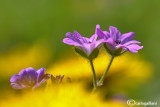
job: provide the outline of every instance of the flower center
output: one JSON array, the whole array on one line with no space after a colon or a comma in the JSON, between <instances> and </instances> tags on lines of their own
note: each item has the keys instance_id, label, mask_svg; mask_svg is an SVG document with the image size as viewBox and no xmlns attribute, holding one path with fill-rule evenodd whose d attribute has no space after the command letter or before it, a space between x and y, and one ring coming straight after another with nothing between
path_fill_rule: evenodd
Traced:
<instances>
[{"instance_id":1,"label":"flower center","mask_svg":"<svg viewBox=\"0 0 160 107\"><path fill-rule=\"evenodd\" d=\"M115 41L116 45L121 43L121 41L119 40L117 40Z\"/></svg>"}]
</instances>

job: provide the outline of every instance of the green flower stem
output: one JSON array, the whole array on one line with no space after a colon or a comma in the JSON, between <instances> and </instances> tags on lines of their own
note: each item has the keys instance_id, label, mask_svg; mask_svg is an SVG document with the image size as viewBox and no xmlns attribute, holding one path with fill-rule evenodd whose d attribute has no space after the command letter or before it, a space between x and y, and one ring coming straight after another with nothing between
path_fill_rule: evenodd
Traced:
<instances>
[{"instance_id":1,"label":"green flower stem","mask_svg":"<svg viewBox=\"0 0 160 107\"><path fill-rule=\"evenodd\" d=\"M115 56L111 56L110 62L109 63L106 69L106 70L102 76L99 82L99 84L103 84L103 82L105 78L110 67L113 61L114 57Z\"/></svg>"},{"instance_id":2,"label":"green flower stem","mask_svg":"<svg viewBox=\"0 0 160 107\"><path fill-rule=\"evenodd\" d=\"M90 61L91 69L92 67L93 76L93 80L94 90L93 88L94 92L97 88L96 75L95 70L93 65L93 61L92 60L88 60Z\"/></svg>"}]
</instances>

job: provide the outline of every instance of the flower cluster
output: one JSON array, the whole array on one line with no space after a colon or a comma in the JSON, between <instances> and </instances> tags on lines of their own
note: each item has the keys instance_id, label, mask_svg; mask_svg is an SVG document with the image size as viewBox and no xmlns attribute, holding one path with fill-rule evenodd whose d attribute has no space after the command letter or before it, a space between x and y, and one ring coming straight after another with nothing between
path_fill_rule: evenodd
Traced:
<instances>
[{"instance_id":1,"label":"flower cluster","mask_svg":"<svg viewBox=\"0 0 160 107\"><path fill-rule=\"evenodd\" d=\"M115 27L111 26L110 25L109 30L111 32L103 31L100 29L100 25L96 25L96 29L95 34L94 34L89 38L83 37L76 31L75 30L73 34L69 32L67 33L66 34L66 38L63 39L63 42L69 45L74 45L76 48L76 52L80 53L81 55L86 57L87 56L89 57L95 51L93 50L99 49L101 44L104 43L104 46L109 54L114 55L116 56L121 54L127 51L127 50L133 53L137 53L139 49L141 49L144 47L142 46L136 45L140 43L140 42L135 40L131 40L134 38L135 34L134 32L124 33L126 34L121 34L119 30ZM82 50L77 50L77 47L81 49ZM97 40L97 37L99 37L99 40ZM97 56L98 52L96 55ZM94 56L93 58L95 58Z\"/></svg>"},{"instance_id":2,"label":"flower cluster","mask_svg":"<svg viewBox=\"0 0 160 107\"><path fill-rule=\"evenodd\" d=\"M84 37L80 35L77 31L74 31L73 35L71 32L66 33L66 38L63 39L63 42L69 45L74 45L75 47L75 51L81 55L89 60L92 69L93 75L93 82L94 90L99 86L103 85L103 82L106 75L110 67L115 56L118 56L122 54L127 51L134 53L135 53L139 52L137 51L143 48L143 46L139 46L140 42L132 39L135 37L135 33L134 32L124 33L126 34L121 34L119 30L115 27L111 26L109 28L109 32L107 31L103 31L100 29L100 25L96 25L96 27L95 34L94 34L89 38ZM104 44L104 46L107 52L111 55L111 59L105 71L100 80L96 80L96 75L93 64L92 60L98 56L99 50L101 46L101 44ZM99 38L99 40L96 39Z\"/></svg>"},{"instance_id":3,"label":"flower cluster","mask_svg":"<svg viewBox=\"0 0 160 107\"><path fill-rule=\"evenodd\" d=\"M134 53L135 53L139 52L137 51L143 48L143 46L139 46L140 42L132 39L135 37L135 33L134 32L124 33L126 34L121 34L119 30L115 27L111 26L109 28L109 32L107 31L103 31L100 29L100 25L96 25L95 34L94 34L89 38L81 36L76 30L73 34L69 32L67 33L66 34L66 38L63 39L63 42L69 45L74 45L75 47L75 51L82 56L88 59L90 63L92 69L93 75L93 82L94 90L96 90L98 86L99 86L103 85L104 78L105 78L108 71L115 56L118 56L122 54L127 51ZM53 75L49 74L45 74L45 69L43 68L36 70L30 67L31 68L27 68L20 71L18 75L13 75L10 80L11 84L11 86L15 89L20 89L31 88L33 89L40 86L40 85L44 83L45 83L50 77L53 84L57 84L61 83L64 77L64 75L57 75L55 78ZM106 70L99 81L96 78L96 74L93 63L93 59L94 59L98 56L100 47L103 45L101 44L103 44L107 52L111 55L111 59L108 65ZM71 82L71 80L72 79L68 78L68 81Z\"/></svg>"}]
</instances>

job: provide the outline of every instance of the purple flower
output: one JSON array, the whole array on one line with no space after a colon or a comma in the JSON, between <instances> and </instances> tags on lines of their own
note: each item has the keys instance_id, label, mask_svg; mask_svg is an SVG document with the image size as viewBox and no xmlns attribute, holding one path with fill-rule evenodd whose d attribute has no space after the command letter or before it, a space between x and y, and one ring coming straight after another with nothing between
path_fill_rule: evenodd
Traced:
<instances>
[{"instance_id":1,"label":"purple flower","mask_svg":"<svg viewBox=\"0 0 160 107\"><path fill-rule=\"evenodd\" d=\"M41 84L45 82L50 78L50 74L45 74L45 69L43 68L39 68L41 69L36 70L30 67L25 69L24 69L20 71L18 75L13 75L10 79L11 84L12 88L17 89L22 89L31 88L33 89L40 86Z\"/></svg>"},{"instance_id":2,"label":"purple flower","mask_svg":"<svg viewBox=\"0 0 160 107\"><path fill-rule=\"evenodd\" d=\"M103 31L100 29L100 25L97 25L96 28L96 34L98 35L99 39L103 39L105 43L104 45L107 51L112 55L119 55L127 51L127 50L133 53L137 53L138 51L139 50L143 48L143 46L136 45L139 44L140 44L140 42L132 39L135 37L135 33L134 32L124 33L126 34L121 34L119 30L115 27L111 26L110 25L109 30L111 32Z\"/></svg>"},{"instance_id":3,"label":"purple flower","mask_svg":"<svg viewBox=\"0 0 160 107\"><path fill-rule=\"evenodd\" d=\"M68 38L64 38L63 41L65 43L69 45L74 45L76 48L76 52L77 52L83 56L88 57L92 56L92 57L91 59L96 57L96 56L98 53L100 47L100 43L101 44L103 40L97 40L97 35L95 34L93 35L89 38L83 37L76 31L74 31L74 34L70 33L71 32L66 33L66 37Z\"/></svg>"}]
</instances>

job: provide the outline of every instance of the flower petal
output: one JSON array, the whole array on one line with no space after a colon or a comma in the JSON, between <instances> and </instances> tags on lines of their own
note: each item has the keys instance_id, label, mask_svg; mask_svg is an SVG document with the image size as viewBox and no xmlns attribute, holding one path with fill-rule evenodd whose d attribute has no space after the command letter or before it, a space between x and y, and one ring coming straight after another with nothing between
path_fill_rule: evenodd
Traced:
<instances>
[{"instance_id":1,"label":"flower petal","mask_svg":"<svg viewBox=\"0 0 160 107\"><path fill-rule=\"evenodd\" d=\"M91 36L89 42L95 42L97 38L97 34L95 34Z\"/></svg>"},{"instance_id":2,"label":"flower petal","mask_svg":"<svg viewBox=\"0 0 160 107\"><path fill-rule=\"evenodd\" d=\"M125 47L129 50L129 51L133 53L137 53L138 51L139 50L143 48L143 46L140 46L136 44L132 44Z\"/></svg>"},{"instance_id":3,"label":"flower petal","mask_svg":"<svg viewBox=\"0 0 160 107\"><path fill-rule=\"evenodd\" d=\"M30 86L21 84L22 85L15 83L11 83L11 87L15 89L19 89L30 88Z\"/></svg>"},{"instance_id":4,"label":"flower petal","mask_svg":"<svg viewBox=\"0 0 160 107\"><path fill-rule=\"evenodd\" d=\"M27 75L23 75L23 77L27 85L34 85L36 83L37 79L37 73L35 69L31 68L26 68Z\"/></svg>"},{"instance_id":5,"label":"flower petal","mask_svg":"<svg viewBox=\"0 0 160 107\"><path fill-rule=\"evenodd\" d=\"M37 82L37 84L36 84L31 88L33 89L40 86L40 85L48 80L51 76L51 75L47 73L48 74L45 74L41 80L42 81Z\"/></svg>"},{"instance_id":6,"label":"flower petal","mask_svg":"<svg viewBox=\"0 0 160 107\"><path fill-rule=\"evenodd\" d=\"M68 32L66 34L67 39L68 38L69 38L78 43L80 44L82 43L78 40L79 39L75 37L72 33Z\"/></svg>"},{"instance_id":7,"label":"flower petal","mask_svg":"<svg viewBox=\"0 0 160 107\"><path fill-rule=\"evenodd\" d=\"M115 27L111 26L109 27L110 35L113 39L115 41L119 40L117 41L119 41L121 35L120 31Z\"/></svg>"},{"instance_id":8,"label":"flower petal","mask_svg":"<svg viewBox=\"0 0 160 107\"><path fill-rule=\"evenodd\" d=\"M19 75L27 75L27 73L25 69L22 69L19 73Z\"/></svg>"},{"instance_id":9,"label":"flower petal","mask_svg":"<svg viewBox=\"0 0 160 107\"><path fill-rule=\"evenodd\" d=\"M132 40L135 36L135 33L133 32L128 32L130 33L126 33L121 36L121 43L123 44L127 42Z\"/></svg>"},{"instance_id":10,"label":"flower petal","mask_svg":"<svg viewBox=\"0 0 160 107\"><path fill-rule=\"evenodd\" d=\"M87 40L83 37L76 31L74 31L74 34L77 39L82 43L85 42L83 43L87 43ZM88 39L88 38L87 37L87 39Z\"/></svg>"},{"instance_id":11,"label":"flower petal","mask_svg":"<svg viewBox=\"0 0 160 107\"><path fill-rule=\"evenodd\" d=\"M48 74L45 74L43 78L40 82L40 84L41 84L47 81L51 76L51 75L47 73Z\"/></svg>"},{"instance_id":12,"label":"flower petal","mask_svg":"<svg viewBox=\"0 0 160 107\"><path fill-rule=\"evenodd\" d=\"M84 37L83 37L76 31L74 31L74 34L77 39L80 39L78 40L82 42L80 43L86 43L90 40L88 38Z\"/></svg>"},{"instance_id":13,"label":"flower petal","mask_svg":"<svg viewBox=\"0 0 160 107\"><path fill-rule=\"evenodd\" d=\"M74 35L79 39L82 39L82 36L76 31L74 31Z\"/></svg>"},{"instance_id":14,"label":"flower petal","mask_svg":"<svg viewBox=\"0 0 160 107\"><path fill-rule=\"evenodd\" d=\"M108 47L111 52L115 51L116 50L115 41L114 42L113 38L110 38L104 41L106 46Z\"/></svg>"},{"instance_id":15,"label":"flower petal","mask_svg":"<svg viewBox=\"0 0 160 107\"><path fill-rule=\"evenodd\" d=\"M108 39L110 36L108 32L107 31L103 31L100 29L100 25L98 23L96 26L95 35L96 33L100 40L101 39Z\"/></svg>"},{"instance_id":16,"label":"flower petal","mask_svg":"<svg viewBox=\"0 0 160 107\"><path fill-rule=\"evenodd\" d=\"M83 43L81 47L83 50L87 55L88 56L91 54L92 50L93 48L94 50L95 44L87 43Z\"/></svg>"},{"instance_id":17,"label":"flower petal","mask_svg":"<svg viewBox=\"0 0 160 107\"><path fill-rule=\"evenodd\" d=\"M27 73L30 72L36 73L35 72L37 71L31 67L29 67L25 69Z\"/></svg>"},{"instance_id":18,"label":"flower petal","mask_svg":"<svg viewBox=\"0 0 160 107\"><path fill-rule=\"evenodd\" d=\"M73 39L68 38L64 38L63 41L65 43L69 45L80 46L81 46L81 44L72 40Z\"/></svg>"},{"instance_id":19,"label":"flower petal","mask_svg":"<svg viewBox=\"0 0 160 107\"><path fill-rule=\"evenodd\" d=\"M84 43L81 47L83 50L87 55L88 56L91 54L94 49L98 47L101 43L103 43L104 40L100 40L90 43Z\"/></svg>"},{"instance_id":20,"label":"flower petal","mask_svg":"<svg viewBox=\"0 0 160 107\"><path fill-rule=\"evenodd\" d=\"M98 27L100 30L100 25L98 23L96 26L96 30Z\"/></svg>"},{"instance_id":21,"label":"flower petal","mask_svg":"<svg viewBox=\"0 0 160 107\"><path fill-rule=\"evenodd\" d=\"M106 36L100 28L97 28L96 31L97 36L98 34L99 39L101 39L108 38Z\"/></svg>"},{"instance_id":22,"label":"flower petal","mask_svg":"<svg viewBox=\"0 0 160 107\"><path fill-rule=\"evenodd\" d=\"M85 37L83 37L83 42L81 39L82 43L87 43L91 40L89 38Z\"/></svg>"},{"instance_id":23,"label":"flower petal","mask_svg":"<svg viewBox=\"0 0 160 107\"><path fill-rule=\"evenodd\" d=\"M44 72L45 74L45 69L43 68L41 68L36 71L38 75L37 78L37 82L40 82L43 78L45 76Z\"/></svg>"},{"instance_id":24,"label":"flower petal","mask_svg":"<svg viewBox=\"0 0 160 107\"><path fill-rule=\"evenodd\" d=\"M11 83L11 87L15 89L22 89L25 88L20 85L16 83Z\"/></svg>"},{"instance_id":25,"label":"flower petal","mask_svg":"<svg viewBox=\"0 0 160 107\"><path fill-rule=\"evenodd\" d=\"M126 45L135 44L140 44L141 42L134 40L130 40L132 41L127 42L124 44L122 45L128 46Z\"/></svg>"},{"instance_id":26,"label":"flower petal","mask_svg":"<svg viewBox=\"0 0 160 107\"><path fill-rule=\"evenodd\" d=\"M103 39L99 39L101 40L96 40L98 41L94 42L95 43L95 47L93 48L96 48L104 42L104 40Z\"/></svg>"},{"instance_id":27,"label":"flower petal","mask_svg":"<svg viewBox=\"0 0 160 107\"><path fill-rule=\"evenodd\" d=\"M21 80L21 76L17 75L13 75L10 79L10 82L16 82L20 80Z\"/></svg>"},{"instance_id":28,"label":"flower petal","mask_svg":"<svg viewBox=\"0 0 160 107\"><path fill-rule=\"evenodd\" d=\"M115 41L112 39L114 38L110 38L106 40L103 41L110 45L113 45L114 47Z\"/></svg>"},{"instance_id":29,"label":"flower petal","mask_svg":"<svg viewBox=\"0 0 160 107\"><path fill-rule=\"evenodd\" d=\"M102 32L105 34L105 39L108 39L110 36L109 32L105 31Z\"/></svg>"}]
</instances>

